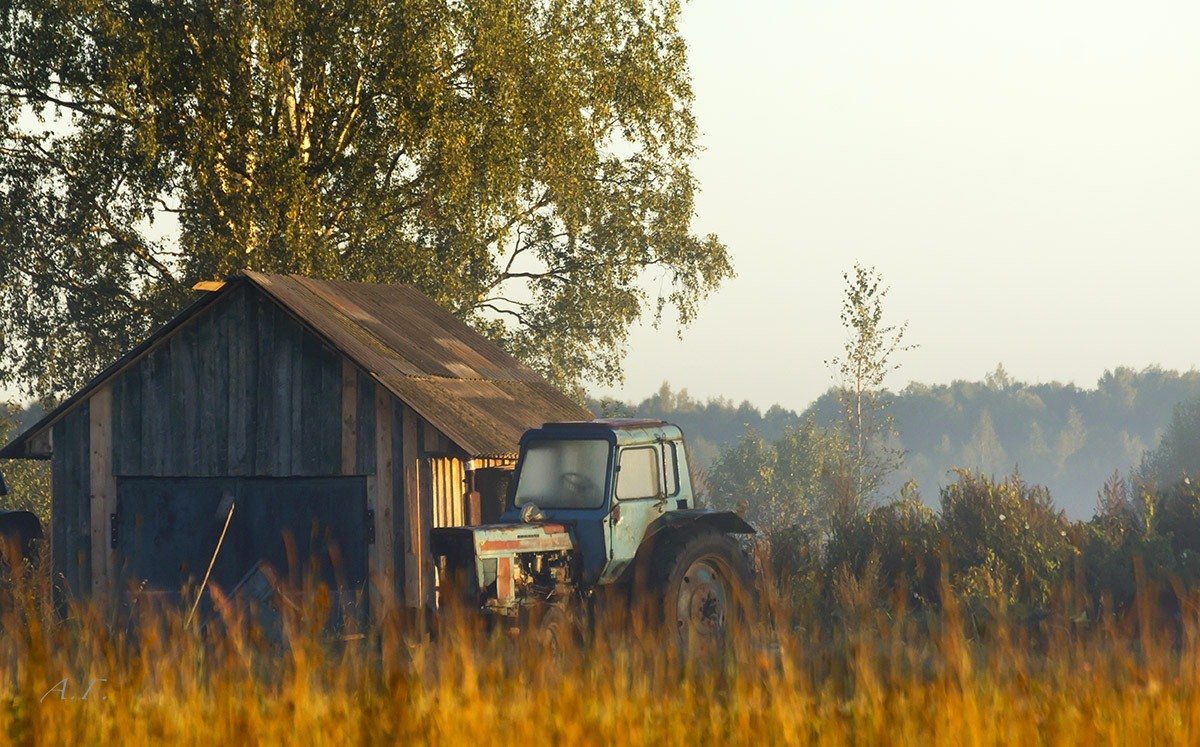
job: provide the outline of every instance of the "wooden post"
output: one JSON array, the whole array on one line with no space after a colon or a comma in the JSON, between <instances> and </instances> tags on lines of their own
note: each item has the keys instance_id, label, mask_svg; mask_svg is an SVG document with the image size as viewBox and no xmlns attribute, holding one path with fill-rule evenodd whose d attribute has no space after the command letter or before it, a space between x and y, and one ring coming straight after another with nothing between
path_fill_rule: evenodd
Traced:
<instances>
[{"instance_id":1,"label":"wooden post","mask_svg":"<svg viewBox=\"0 0 1200 747\"><path fill-rule=\"evenodd\" d=\"M371 577L377 604L373 604L377 621L394 604L395 574L393 524L395 501L393 493L392 418L393 397L382 385L376 388L375 405L376 439L376 471L374 483L374 524L375 542L369 557L374 560Z\"/></svg>"},{"instance_id":2,"label":"wooden post","mask_svg":"<svg viewBox=\"0 0 1200 747\"><path fill-rule=\"evenodd\" d=\"M417 445L418 433L417 414L404 404L402 414L402 455L403 461L404 509L406 513L404 546L405 552L405 602L408 607L422 607L424 599L422 561L423 556L420 505L420 461Z\"/></svg>"},{"instance_id":3,"label":"wooden post","mask_svg":"<svg viewBox=\"0 0 1200 747\"><path fill-rule=\"evenodd\" d=\"M356 473L357 459L357 416L358 394L358 374L356 366L347 358L343 357L342 364L341 403L341 471L343 475L352 475Z\"/></svg>"},{"instance_id":4,"label":"wooden post","mask_svg":"<svg viewBox=\"0 0 1200 747\"><path fill-rule=\"evenodd\" d=\"M475 472L477 467L474 459L466 459L463 463L464 468L462 489L464 506L463 511L465 526L479 526L482 522L482 512L481 495L477 489Z\"/></svg>"},{"instance_id":5,"label":"wooden post","mask_svg":"<svg viewBox=\"0 0 1200 747\"><path fill-rule=\"evenodd\" d=\"M416 561L418 572L418 584L419 598L417 606L424 607L432 607L434 603L434 578L432 558L430 550L430 535L433 522L434 510L433 461L429 456L431 442L436 444L439 437L434 429L423 419L419 419L418 461L419 467L418 483L419 487L416 497L418 546Z\"/></svg>"},{"instance_id":6,"label":"wooden post","mask_svg":"<svg viewBox=\"0 0 1200 747\"><path fill-rule=\"evenodd\" d=\"M90 527L92 571L91 588L93 598L98 605L107 605L115 588L114 552L111 547L111 515L116 511L116 480L113 467L112 390L109 383L96 390L90 399Z\"/></svg>"}]
</instances>

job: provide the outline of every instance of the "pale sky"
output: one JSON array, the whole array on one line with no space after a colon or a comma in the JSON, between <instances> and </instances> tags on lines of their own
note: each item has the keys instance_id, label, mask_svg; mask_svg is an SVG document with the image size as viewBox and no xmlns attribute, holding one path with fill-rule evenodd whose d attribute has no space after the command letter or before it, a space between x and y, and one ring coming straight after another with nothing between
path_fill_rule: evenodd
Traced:
<instances>
[{"instance_id":1,"label":"pale sky","mask_svg":"<svg viewBox=\"0 0 1200 747\"><path fill-rule=\"evenodd\" d=\"M844 338L838 322L842 274L857 260L878 267L892 289L886 310L894 321L909 320L912 350L889 385L981 378L1000 361L1018 379L1071 381L1090 387L1105 370L1120 365L1190 369L1200 362L1200 47L1200 4L1184 2L915 2L910 0L798 2L696 0L685 7L682 26L689 48L704 151L695 166L701 187L696 228L717 233L729 246L739 275L703 306L698 320L677 341L674 327L633 331L623 388L600 391L640 400L666 379L700 397L719 395L802 409L831 383L824 360L837 353Z\"/></svg>"}]
</instances>

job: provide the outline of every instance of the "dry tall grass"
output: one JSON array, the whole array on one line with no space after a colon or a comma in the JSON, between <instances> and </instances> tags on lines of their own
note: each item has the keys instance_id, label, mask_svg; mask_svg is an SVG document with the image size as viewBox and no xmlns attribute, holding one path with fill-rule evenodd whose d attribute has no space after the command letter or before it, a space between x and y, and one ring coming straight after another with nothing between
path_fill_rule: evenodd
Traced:
<instances>
[{"instance_id":1,"label":"dry tall grass","mask_svg":"<svg viewBox=\"0 0 1200 747\"><path fill-rule=\"evenodd\" d=\"M620 619L605 619L585 648L553 656L528 637L486 633L469 619L441 620L428 632L395 618L362 639L335 642L297 618L288 618L288 645L275 648L239 622L237 610L201 631L186 628L179 610L142 615L136 625L117 629L90 608L73 607L65 619L55 613L43 590L25 588L4 603L0 693L0 733L13 743L88 744L398 743L467 744L640 744L649 743L828 744L1136 744L1195 744L1200 742L1200 630L1195 603L1184 604L1184 619L1155 624L1147 603L1129 620L1087 625L1055 617L1034 628L992 624L981 636L952 603L938 616L907 613L901 604L880 604L876 589L846 580L837 599L837 625L811 625L810 614L784 612L773 595L766 603L768 624L718 657L682 663L659 638Z\"/></svg>"}]
</instances>

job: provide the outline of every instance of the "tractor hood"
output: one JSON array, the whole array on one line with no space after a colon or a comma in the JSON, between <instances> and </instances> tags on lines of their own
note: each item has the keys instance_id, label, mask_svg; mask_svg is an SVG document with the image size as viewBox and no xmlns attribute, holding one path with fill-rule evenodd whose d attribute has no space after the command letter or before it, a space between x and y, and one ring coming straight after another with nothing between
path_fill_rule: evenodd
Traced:
<instances>
[{"instance_id":1,"label":"tractor hood","mask_svg":"<svg viewBox=\"0 0 1200 747\"><path fill-rule=\"evenodd\" d=\"M474 539L474 548L478 556L483 557L516 554L530 552L542 552L574 549L574 538L565 524L548 522L532 524L502 524L488 525L472 528Z\"/></svg>"},{"instance_id":2,"label":"tractor hood","mask_svg":"<svg viewBox=\"0 0 1200 747\"><path fill-rule=\"evenodd\" d=\"M484 525L472 527L453 527L432 529L431 544L434 555L462 556L473 556L477 558L490 558L533 552L548 552L574 549L576 545L573 533L567 525L553 522L521 523Z\"/></svg>"}]
</instances>

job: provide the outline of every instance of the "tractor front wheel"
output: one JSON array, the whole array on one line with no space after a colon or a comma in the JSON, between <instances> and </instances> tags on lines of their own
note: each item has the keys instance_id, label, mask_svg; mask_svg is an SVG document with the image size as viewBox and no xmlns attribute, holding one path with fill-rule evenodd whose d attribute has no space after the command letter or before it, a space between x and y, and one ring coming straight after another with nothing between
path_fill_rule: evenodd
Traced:
<instances>
[{"instance_id":1,"label":"tractor front wheel","mask_svg":"<svg viewBox=\"0 0 1200 747\"><path fill-rule=\"evenodd\" d=\"M660 599L664 624L688 647L723 644L734 629L743 628L753 617L755 601L753 574L748 561L738 545L730 536L710 531L702 531L668 539L655 564L656 588Z\"/></svg>"}]
</instances>

